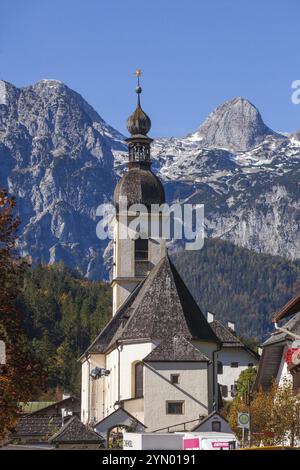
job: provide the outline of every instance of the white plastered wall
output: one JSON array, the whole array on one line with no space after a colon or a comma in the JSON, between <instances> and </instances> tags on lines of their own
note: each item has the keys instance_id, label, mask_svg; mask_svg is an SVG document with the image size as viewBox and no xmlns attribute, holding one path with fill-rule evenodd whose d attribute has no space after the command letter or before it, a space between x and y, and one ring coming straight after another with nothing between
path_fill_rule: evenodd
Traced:
<instances>
[{"instance_id":1,"label":"white plastered wall","mask_svg":"<svg viewBox=\"0 0 300 470\"><path fill-rule=\"evenodd\" d=\"M169 426L178 424L186 421L198 419L200 415L208 415L208 392L207 369L207 363L194 362L152 362L145 365L145 384L146 392L144 400L144 407L145 419L144 423L147 427L147 432L149 432ZM177 415L166 414L166 401L184 401L183 414ZM175 386L170 381L171 374L179 374L179 384Z\"/></svg>"}]
</instances>

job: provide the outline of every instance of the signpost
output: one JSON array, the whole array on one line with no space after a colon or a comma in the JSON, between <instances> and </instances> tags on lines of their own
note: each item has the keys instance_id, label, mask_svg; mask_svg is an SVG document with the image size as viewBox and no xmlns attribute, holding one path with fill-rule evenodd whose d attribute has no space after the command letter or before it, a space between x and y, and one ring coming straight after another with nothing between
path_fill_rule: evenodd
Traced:
<instances>
[{"instance_id":1,"label":"signpost","mask_svg":"<svg viewBox=\"0 0 300 470\"><path fill-rule=\"evenodd\" d=\"M250 413L243 412L239 412L238 415L238 427L242 428L242 445L244 448L245 434L245 429L248 429L250 434Z\"/></svg>"},{"instance_id":2,"label":"signpost","mask_svg":"<svg viewBox=\"0 0 300 470\"><path fill-rule=\"evenodd\" d=\"M240 412L238 414L238 427L245 429L249 429L250 419L250 415L248 414L250 413Z\"/></svg>"}]
</instances>

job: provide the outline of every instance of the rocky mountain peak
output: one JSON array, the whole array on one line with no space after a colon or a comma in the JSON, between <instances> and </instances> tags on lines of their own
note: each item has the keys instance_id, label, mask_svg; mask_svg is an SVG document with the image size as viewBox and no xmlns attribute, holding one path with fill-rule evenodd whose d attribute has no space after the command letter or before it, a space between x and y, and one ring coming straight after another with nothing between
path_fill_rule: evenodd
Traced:
<instances>
[{"instance_id":1,"label":"rocky mountain peak","mask_svg":"<svg viewBox=\"0 0 300 470\"><path fill-rule=\"evenodd\" d=\"M22 223L19 247L22 255L30 254L34 262L51 263L62 260L68 265L77 268L89 278L102 278L107 272L102 257L109 258L111 244L99 240L96 235L97 218L96 211L98 205L111 199L116 183L116 175L123 171L127 149L122 135L107 124L97 112L77 93L60 81L46 79L20 89L5 81L0 81L0 187L6 187L16 198ZM188 202L205 204L206 230L208 236L222 237L257 251L284 255L291 258L299 258L300 235L299 208L299 176L300 146L296 136L286 137L276 134L264 124L258 111L248 100L236 98L222 104L207 118L198 131L184 138L156 139L152 146L153 168L165 184L168 202Z\"/></svg>"},{"instance_id":2,"label":"rocky mountain peak","mask_svg":"<svg viewBox=\"0 0 300 470\"><path fill-rule=\"evenodd\" d=\"M241 96L236 98L226 101L215 109L207 118L195 134L202 138L202 144L207 147L222 148L232 151L246 151L252 149L263 141L269 136L277 138L285 138L277 134L265 125L257 108L249 101Z\"/></svg>"}]
</instances>

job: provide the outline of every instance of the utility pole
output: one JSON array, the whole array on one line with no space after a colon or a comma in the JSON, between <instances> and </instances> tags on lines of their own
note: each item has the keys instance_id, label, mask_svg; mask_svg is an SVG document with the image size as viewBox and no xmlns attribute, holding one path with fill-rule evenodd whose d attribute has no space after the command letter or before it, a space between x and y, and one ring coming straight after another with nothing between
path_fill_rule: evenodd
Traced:
<instances>
[{"instance_id":1,"label":"utility pole","mask_svg":"<svg viewBox=\"0 0 300 470\"><path fill-rule=\"evenodd\" d=\"M248 439L249 443L249 447L251 447L251 391L250 380L248 380L247 387L247 398L248 404L249 422Z\"/></svg>"}]
</instances>

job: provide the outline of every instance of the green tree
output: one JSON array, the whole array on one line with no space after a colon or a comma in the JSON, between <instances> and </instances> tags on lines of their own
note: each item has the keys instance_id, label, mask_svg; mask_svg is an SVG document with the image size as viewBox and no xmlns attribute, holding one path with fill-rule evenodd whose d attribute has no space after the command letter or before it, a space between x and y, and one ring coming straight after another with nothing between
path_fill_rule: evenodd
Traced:
<instances>
[{"instance_id":1,"label":"green tree","mask_svg":"<svg viewBox=\"0 0 300 470\"><path fill-rule=\"evenodd\" d=\"M18 405L19 401L27 402L38 392L43 384L44 378L43 369L40 362L36 361L31 354L27 339L22 327L22 311L16 307L16 302L20 289L20 281L27 267L27 263L19 257L15 249L16 235L20 220L14 216L15 200L7 196L6 192L2 190L0 194L0 308L0 339L6 343L6 363L0 367L0 442L14 426L17 421L19 409Z\"/></svg>"}]
</instances>

